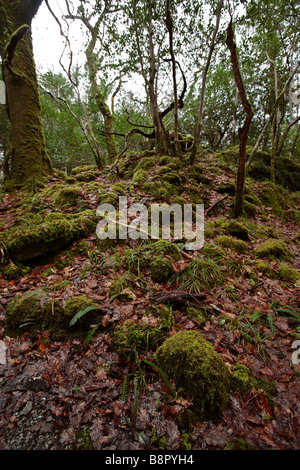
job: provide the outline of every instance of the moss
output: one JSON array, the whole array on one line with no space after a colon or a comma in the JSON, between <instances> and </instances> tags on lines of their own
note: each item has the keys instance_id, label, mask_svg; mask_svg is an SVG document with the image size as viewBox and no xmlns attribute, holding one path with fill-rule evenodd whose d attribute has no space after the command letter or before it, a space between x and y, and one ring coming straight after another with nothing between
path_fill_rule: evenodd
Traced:
<instances>
[{"instance_id":1,"label":"moss","mask_svg":"<svg viewBox=\"0 0 300 470\"><path fill-rule=\"evenodd\" d=\"M223 249L212 243L205 243L201 251L203 255L209 258L222 258L226 257L226 253Z\"/></svg>"},{"instance_id":2,"label":"moss","mask_svg":"<svg viewBox=\"0 0 300 470\"><path fill-rule=\"evenodd\" d=\"M193 402L200 416L205 418L218 415L226 407L229 396L229 387L230 385L228 373L225 363L214 350L211 344L199 333L195 331L180 331L166 340L158 349L154 356L155 359L166 373L174 380L178 389L182 388Z\"/></svg>"},{"instance_id":3,"label":"moss","mask_svg":"<svg viewBox=\"0 0 300 470\"><path fill-rule=\"evenodd\" d=\"M187 204L188 204L188 201L183 197L179 196L175 196L173 200L173 204L178 204L182 207Z\"/></svg>"},{"instance_id":4,"label":"moss","mask_svg":"<svg viewBox=\"0 0 300 470\"><path fill-rule=\"evenodd\" d=\"M286 264L282 263L283 264L280 264L278 269L279 271L279 275L280 279L284 280L288 280L295 283L300 279L300 274L298 270Z\"/></svg>"},{"instance_id":5,"label":"moss","mask_svg":"<svg viewBox=\"0 0 300 470\"><path fill-rule=\"evenodd\" d=\"M76 206L80 200L81 192L79 188L73 187L69 186L71 187L65 187L60 190L55 194L54 199L54 204L56 207L69 206Z\"/></svg>"},{"instance_id":6,"label":"moss","mask_svg":"<svg viewBox=\"0 0 300 470\"><path fill-rule=\"evenodd\" d=\"M128 193L129 192L125 190L128 188L128 184L127 183L123 183L120 182L113 184L111 188L112 192L119 195L126 196Z\"/></svg>"},{"instance_id":7,"label":"moss","mask_svg":"<svg viewBox=\"0 0 300 470\"><path fill-rule=\"evenodd\" d=\"M231 235L235 237L245 241L249 241L249 234L248 230L244 225L239 222L235 220L233 220L227 224L227 232Z\"/></svg>"},{"instance_id":8,"label":"moss","mask_svg":"<svg viewBox=\"0 0 300 470\"><path fill-rule=\"evenodd\" d=\"M72 265L73 261L74 263L74 257L73 259L72 253L67 251L68 252L66 252L55 259L54 260L54 264L56 268L61 269L62 269L68 266Z\"/></svg>"},{"instance_id":9,"label":"moss","mask_svg":"<svg viewBox=\"0 0 300 470\"><path fill-rule=\"evenodd\" d=\"M135 183L140 184L145 183L148 179L148 172L143 169L137 169L133 175L132 181Z\"/></svg>"},{"instance_id":10,"label":"moss","mask_svg":"<svg viewBox=\"0 0 300 470\"><path fill-rule=\"evenodd\" d=\"M110 300L118 299L120 301L125 301L133 299L134 297L133 293L130 291L128 277L124 275L112 281L110 286L109 289L109 296Z\"/></svg>"},{"instance_id":11,"label":"moss","mask_svg":"<svg viewBox=\"0 0 300 470\"><path fill-rule=\"evenodd\" d=\"M175 272L172 263L170 259L160 255L150 263L150 268L151 276L152 280L156 283L166 283Z\"/></svg>"},{"instance_id":12,"label":"moss","mask_svg":"<svg viewBox=\"0 0 300 470\"><path fill-rule=\"evenodd\" d=\"M119 161L118 168L120 176L124 178L124 179L128 179L131 178L139 162L139 156L134 152L125 152L122 156Z\"/></svg>"},{"instance_id":13,"label":"moss","mask_svg":"<svg viewBox=\"0 0 300 470\"><path fill-rule=\"evenodd\" d=\"M280 240L270 239L264 242L264 243L254 250L255 255L260 258L266 258L270 260L279 259L288 261L294 256L284 241Z\"/></svg>"},{"instance_id":14,"label":"moss","mask_svg":"<svg viewBox=\"0 0 300 470\"><path fill-rule=\"evenodd\" d=\"M245 200L243 204L243 209L247 217L252 218L256 217L256 216L258 209L256 205Z\"/></svg>"},{"instance_id":15,"label":"moss","mask_svg":"<svg viewBox=\"0 0 300 470\"><path fill-rule=\"evenodd\" d=\"M79 214L66 216L51 221L45 220L41 223L30 223L29 219L25 219L23 224L16 229L14 226L10 231L4 234L0 234L0 246L2 245L12 260L21 261L29 260L43 255L55 252L68 246L75 241L87 236L96 229L96 219L95 212L90 209Z\"/></svg>"},{"instance_id":16,"label":"moss","mask_svg":"<svg viewBox=\"0 0 300 470\"><path fill-rule=\"evenodd\" d=\"M33 328L37 327L41 324L42 316L42 305L49 300L47 292L43 289L35 289L37 290L28 291L23 294L16 296L8 303L5 319L5 334L15 336L21 334L25 331L29 331Z\"/></svg>"},{"instance_id":17,"label":"moss","mask_svg":"<svg viewBox=\"0 0 300 470\"><path fill-rule=\"evenodd\" d=\"M151 305L147 308L146 313L147 316L154 316L154 317L159 319L160 325L161 328L165 328L170 329L174 324L175 319L174 317L174 313L171 307L164 305L161 304L157 305Z\"/></svg>"},{"instance_id":18,"label":"moss","mask_svg":"<svg viewBox=\"0 0 300 470\"><path fill-rule=\"evenodd\" d=\"M268 400L272 405L273 401L273 398L276 392L276 389L274 383L257 377L253 375L249 368L244 365L239 363L240 364L232 365L230 368L231 375L230 376L231 387L239 391L244 395L253 388L264 391Z\"/></svg>"},{"instance_id":19,"label":"moss","mask_svg":"<svg viewBox=\"0 0 300 470\"><path fill-rule=\"evenodd\" d=\"M83 182L94 181L98 175L99 174L99 170L97 169L96 165L84 165L73 168L71 172L71 176L75 178L78 181Z\"/></svg>"},{"instance_id":20,"label":"moss","mask_svg":"<svg viewBox=\"0 0 300 470\"><path fill-rule=\"evenodd\" d=\"M214 223L210 221L206 221L205 223L204 232L204 237L205 239L209 238L213 238L215 235L215 228Z\"/></svg>"},{"instance_id":21,"label":"moss","mask_svg":"<svg viewBox=\"0 0 300 470\"><path fill-rule=\"evenodd\" d=\"M269 266L269 263L259 260L256 264L256 269L260 272L264 274L268 277L272 279L276 279L278 277L276 271Z\"/></svg>"},{"instance_id":22,"label":"moss","mask_svg":"<svg viewBox=\"0 0 300 470\"><path fill-rule=\"evenodd\" d=\"M80 429L80 430L76 432L76 439L74 444L72 444L71 449L74 450L94 450L94 448L92 440L90 434L90 430L88 429Z\"/></svg>"},{"instance_id":23,"label":"moss","mask_svg":"<svg viewBox=\"0 0 300 470\"><path fill-rule=\"evenodd\" d=\"M201 194L200 193L199 187L192 185L185 187L185 190L188 195L193 203L196 204L203 204L203 199Z\"/></svg>"},{"instance_id":24,"label":"moss","mask_svg":"<svg viewBox=\"0 0 300 470\"><path fill-rule=\"evenodd\" d=\"M246 451L250 450L254 450L253 446L242 438L237 438L237 439L226 444L225 450L246 450Z\"/></svg>"},{"instance_id":25,"label":"moss","mask_svg":"<svg viewBox=\"0 0 300 470\"><path fill-rule=\"evenodd\" d=\"M266 183L261 183L259 186L259 198L263 205L271 209L274 214L278 217L284 219L289 217L289 211L286 209L295 209L294 205L295 206L291 197L287 190L273 183L270 182Z\"/></svg>"},{"instance_id":26,"label":"moss","mask_svg":"<svg viewBox=\"0 0 300 470\"><path fill-rule=\"evenodd\" d=\"M27 267L20 264L16 264L12 262L7 265L0 268L0 272L4 279L9 280L16 280L30 272L30 267Z\"/></svg>"},{"instance_id":27,"label":"moss","mask_svg":"<svg viewBox=\"0 0 300 470\"><path fill-rule=\"evenodd\" d=\"M190 305L186 307L185 311L187 315L187 317L196 321L199 327L199 328L203 328L207 320L207 317L205 312L203 309Z\"/></svg>"},{"instance_id":28,"label":"moss","mask_svg":"<svg viewBox=\"0 0 300 470\"><path fill-rule=\"evenodd\" d=\"M144 194L150 195L155 197L159 197L162 196L165 190L161 182L157 181L153 182L148 182L144 184L143 185L141 188L141 192L146 193Z\"/></svg>"},{"instance_id":29,"label":"moss","mask_svg":"<svg viewBox=\"0 0 300 470\"><path fill-rule=\"evenodd\" d=\"M162 179L172 185L181 186L182 184L182 180L178 172L174 170L172 171L170 171L164 174Z\"/></svg>"},{"instance_id":30,"label":"moss","mask_svg":"<svg viewBox=\"0 0 300 470\"><path fill-rule=\"evenodd\" d=\"M221 194L229 194L230 196L234 196L235 192L235 186L233 183L229 183L221 183L216 186L212 189L215 189L213 190Z\"/></svg>"},{"instance_id":31,"label":"moss","mask_svg":"<svg viewBox=\"0 0 300 470\"><path fill-rule=\"evenodd\" d=\"M245 241L241 240L234 240L233 245L233 249L238 253L246 253L246 252L248 249L248 245Z\"/></svg>"},{"instance_id":32,"label":"moss","mask_svg":"<svg viewBox=\"0 0 300 470\"><path fill-rule=\"evenodd\" d=\"M65 301L64 307L63 318L63 326L68 330L70 322L75 315L84 309L88 307L95 306L95 310L92 310L86 314L81 317L72 328L77 331L80 330L87 331L92 323L98 318L97 308L93 300L83 295L79 295L71 298Z\"/></svg>"},{"instance_id":33,"label":"moss","mask_svg":"<svg viewBox=\"0 0 300 470\"><path fill-rule=\"evenodd\" d=\"M162 165L166 165L172 162L173 158L169 156L161 156L159 159L159 164Z\"/></svg>"}]
</instances>

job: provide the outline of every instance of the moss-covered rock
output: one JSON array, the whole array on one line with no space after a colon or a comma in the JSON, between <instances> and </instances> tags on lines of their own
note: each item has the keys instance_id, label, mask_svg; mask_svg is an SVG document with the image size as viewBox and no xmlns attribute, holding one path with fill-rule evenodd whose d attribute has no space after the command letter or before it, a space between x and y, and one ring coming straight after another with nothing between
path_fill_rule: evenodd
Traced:
<instances>
[{"instance_id":1,"label":"moss-covered rock","mask_svg":"<svg viewBox=\"0 0 300 470\"><path fill-rule=\"evenodd\" d=\"M53 218L53 220L46 219L40 223L36 223L36 221L26 220L17 228L13 227L8 232L0 234L0 245L12 260L20 262L30 260L46 254L53 253L69 246L70 244L87 236L96 229L96 216L94 211L88 210L77 214L67 215L63 217Z\"/></svg>"},{"instance_id":2,"label":"moss-covered rock","mask_svg":"<svg viewBox=\"0 0 300 470\"><path fill-rule=\"evenodd\" d=\"M97 169L96 165L82 165L72 169L71 173L71 177L75 178L77 181L84 182L94 181L98 175L99 174L99 170Z\"/></svg>"},{"instance_id":3,"label":"moss-covered rock","mask_svg":"<svg viewBox=\"0 0 300 470\"><path fill-rule=\"evenodd\" d=\"M78 295L80 296L75 296L66 300L64 304L64 308L62 322L62 326L67 330L70 326L70 322L74 316L81 312L88 307L95 307L95 309L89 311L80 317L75 323L73 328L77 331L87 331L90 327L91 323L95 322L99 315L95 304L93 300L83 295Z\"/></svg>"},{"instance_id":4,"label":"moss-covered rock","mask_svg":"<svg viewBox=\"0 0 300 470\"><path fill-rule=\"evenodd\" d=\"M42 289L37 289L28 291L23 294L15 296L8 304L5 319L5 334L13 336L24 333L24 331L29 331L32 327L36 328L43 320L42 316L43 306L49 300L49 296L46 290Z\"/></svg>"},{"instance_id":5,"label":"moss-covered rock","mask_svg":"<svg viewBox=\"0 0 300 470\"><path fill-rule=\"evenodd\" d=\"M166 283L171 277L175 272L174 268L170 259L161 255L156 258L150 263L150 268L151 276L152 280L156 283Z\"/></svg>"},{"instance_id":6,"label":"moss-covered rock","mask_svg":"<svg viewBox=\"0 0 300 470\"><path fill-rule=\"evenodd\" d=\"M137 169L133 175L132 181L135 183L140 184L145 183L148 179L148 173L146 170L142 169Z\"/></svg>"},{"instance_id":7,"label":"moss-covered rock","mask_svg":"<svg viewBox=\"0 0 300 470\"><path fill-rule=\"evenodd\" d=\"M258 271L262 273L266 276L272 279L276 279L278 276L275 270L270 267L269 263L261 260L258 260L255 265L257 270Z\"/></svg>"},{"instance_id":8,"label":"moss-covered rock","mask_svg":"<svg viewBox=\"0 0 300 470\"><path fill-rule=\"evenodd\" d=\"M203 247L201 251L201 252L205 257L212 258L224 258L226 257L226 253L222 248L218 246L213 243L205 243Z\"/></svg>"},{"instance_id":9,"label":"moss-covered rock","mask_svg":"<svg viewBox=\"0 0 300 470\"><path fill-rule=\"evenodd\" d=\"M249 232L247 228L241 223L235 220L233 220L228 223L227 228L227 232L234 237L238 238L245 241L249 241Z\"/></svg>"},{"instance_id":10,"label":"moss-covered rock","mask_svg":"<svg viewBox=\"0 0 300 470\"><path fill-rule=\"evenodd\" d=\"M266 392L266 396L271 402L273 401L272 397L273 397L276 391L274 383L257 377L252 373L248 367L243 364L239 363L231 366L230 369L231 374L230 377L231 387L235 389L240 391L243 395L249 390L253 387L258 390L263 390Z\"/></svg>"},{"instance_id":11,"label":"moss-covered rock","mask_svg":"<svg viewBox=\"0 0 300 470\"><path fill-rule=\"evenodd\" d=\"M110 286L109 289L109 294L110 300L118 299L120 301L124 301L131 300L135 297L133 293L129 288L129 284L128 277L124 275L112 281Z\"/></svg>"},{"instance_id":12,"label":"moss-covered rock","mask_svg":"<svg viewBox=\"0 0 300 470\"><path fill-rule=\"evenodd\" d=\"M288 209L295 209L295 205L289 192L282 187L270 182L265 183L261 183L259 186L259 198L264 207L271 209L274 215L283 219L290 216Z\"/></svg>"},{"instance_id":13,"label":"moss-covered rock","mask_svg":"<svg viewBox=\"0 0 300 470\"><path fill-rule=\"evenodd\" d=\"M56 207L71 206L76 206L80 200L81 194L81 193L80 189L74 186L69 186L71 187L65 187L60 190L55 194L54 199L54 204Z\"/></svg>"},{"instance_id":14,"label":"moss-covered rock","mask_svg":"<svg viewBox=\"0 0 300 470\"><path fill-rule=\"evenodd\" d=\"M237 240L232 237L224 235L219 235L221 236L217 237L216 242L217 244L227 248L231 248L232 249L238 253L244 253L248 250L248 245L245 241L241 240Z\"/></svg>"},{"instance_id":15,"label":"moss-covered rock","mask_svg":"<svg viewBox=\"0 0 300 470\"><path fill-rule=\"evenodd\" d=\"M194 331L180 331L166 340L158 349L155 354L155 359L163 370L174 380L178 389L182 388L192 401L197 410L201 416L206 418L218 415L226 406L228 401L230 384L228 372L225 364L209 342L198 332Z\"/></svg>"},{"instance_id":16,"label":"moss-covered rock","mask_svg":"<svg viewBox=\"0 0 300 470\"><path fill-rule=\"evenodd\" d=\"M279 259L289 261L293 256L291 251L284 241L275 239L269 239L262 244L254 250L255 255L260 258L265 258L271 260Z\"/></svg>"},{"instance_id":17,"label":"moss-covered rock","mask_svg":"<svg viewBox=\"0 0 300 470\"><path fill-rule=\"evenodd\" d=\"M9 280L16 280L30 272L30 267L24 266L20 264L16 264L12 262L8 263L10 264L0 267L0 273L3 277L4 279Z\"/></svg>"},{"instance_id":18,"label":"moss-covered rock","mask_svg":"<svg viewBox=\"0 0 300 470\"><path fill-rule=\"evenodd\" d=\"M295 283L300 279L300 272L296 269L284 263L281 263L278 268L279 274L280 279L284 280L288 280Z\"/></svg>"},{"instance_id":19,"label":"moss-covered rock","mask_svg":"<svg viewBox=\"0 0 300 470\"><path fill-rule=\"evenodd\" d=\"M54 338L64 338L70 336L79 336L90 328L90 324L98 318L97 308L92 299L83 296L79 296L68 299L64 303L57 299L51 299L49 294L52 289L36 289L17 296L9 302L6 313L5 322L5 334L13 336L17 336L26 332L33 334L39 331L49 331ZM96 307L77 320L73 327L70 327L70 322L74 316L87 307Z\"/></svg>"}]
</instances>

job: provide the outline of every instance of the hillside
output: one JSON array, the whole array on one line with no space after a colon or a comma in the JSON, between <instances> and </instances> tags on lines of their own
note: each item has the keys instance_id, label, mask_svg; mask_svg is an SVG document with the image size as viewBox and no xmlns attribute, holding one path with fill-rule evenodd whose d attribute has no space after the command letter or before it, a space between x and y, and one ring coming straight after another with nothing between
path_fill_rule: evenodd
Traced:
<instances>
[{"instance_id":1,"label":"hillside","mask_svg":"<svg viewBox=\"0 0 300 470\"><path fill-rule=\"evenodd\" d=\"M100 172L93 166L76 167L69 176L57 171L42 187L33 180L30 190L2 194L0 218L1 276L0 320L1 324L0 378L1 410L0 449L49 449L146 450L297 449L300 445L299 398L299 327L300 238L297 175L281 182L286 187L273 184L254 173L246 181L244 215L235 221L231 215L236 173L236 149L218 154L203 151L191 168L186 157L181 160L146 151L142 154L128 153L122 156L115 172L108 168ZM119 196L128 196L128 206L138 202L148 207L152 204L205 204L205 241L202 250L187 251L184 239L165 240L137 239L99 240L96 235L97 207L105 202L118 207Z\"/></svg>"}]
</instances>

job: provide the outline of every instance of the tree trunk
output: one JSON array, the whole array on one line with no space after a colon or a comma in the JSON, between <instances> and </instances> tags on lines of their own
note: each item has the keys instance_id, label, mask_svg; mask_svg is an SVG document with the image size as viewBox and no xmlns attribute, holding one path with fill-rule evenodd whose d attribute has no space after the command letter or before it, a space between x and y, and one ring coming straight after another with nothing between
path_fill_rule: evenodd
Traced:
<instances>
[{"instance_id":1,"label":"tree trunk","mask_svg":"<svg viewBox=\"0 0 300 470\"><path fill-rule=\"evenodd\" d=\"M234 208L234 217L237 217L241 215L243 207L243 195L245 175L245 168L247 155L246 150L247 139L253 115L250 103L247 99L241 75L240 74L239 65L237 56L236 47L234 40L232 21L228 25L226 43L230 51L234 77L239 93L242 104L247 116L243 128L239 128L240 150L239 161L236 190Z\"/></svg>"},{"instance_id":2,"label":"tree trunk","mask_svg":"<svg viewBox=\"0 0 300 470\"><path fill-rule=\"evenodd\" d=\"M197 124L196 128L195 139L192 150L190 158L190 163L193 164L196 156L196 153L200 143L200 138L202 125L204 102L205 90L206 84L206 80L212 56L215 46L215 42L217 33L219 28L221 13L223 6L223 0L219 0L217 7L216 19L216 23L214 31L212 38L204 72L202 78L202 83L200 101L199 112Z\"/></svg>"},{"instance_id":3,"label":"tree trunk","mask_svg":"<svg viewBox=\"0 0 300 470\"><path fill-rule=\"evenodd\" d=\"M32 180L32 182L51 172L52 168L51 161L46 152L42 122L38 86L32 47L32 40L30 28L31 22L42 1L27 1L17 0L13 2L5 0L0 0L0 52L2 60L3 77L6 86L7 110L10 122L10 146L5 158L5 175L6 187L20 187Z\"/></svg>"},{"instance_id":4,"label":"tree trunk","mask_svg":"<svg viewBox=\"0 0 300 470\"><path fill-rule=\"evenodd\" d=\"M170 0L166 0L166 26L168 30L169 36L169 47L172 65L173 90L174 96L174 148L176 157L181 157L181 150L178 137L178 96L177 91L176 68L176 63L175 56L173 48L173 24L170 6Z\"/></svg>"}]
</instances>

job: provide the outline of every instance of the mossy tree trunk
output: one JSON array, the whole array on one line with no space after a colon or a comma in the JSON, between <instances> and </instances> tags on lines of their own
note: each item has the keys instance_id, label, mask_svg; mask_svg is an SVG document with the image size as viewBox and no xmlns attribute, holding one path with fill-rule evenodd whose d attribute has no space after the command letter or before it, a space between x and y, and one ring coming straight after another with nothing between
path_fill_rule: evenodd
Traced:
<instances>
[{"instance_id":1,"label":"mossy tree trunk","mask_svg":"<svg viewBox=\"0 0 300 470\"><path fill-rule=\"evenodd\" d=\"M31 180L35 180L52 171L51 161L46 152L45 142L42 123L40 103L37 79L32 47L32 40L30 28L32 19L37 12L42 0L16 0L12 1L0 0L0 52L2 60L2 68L4 81L6 86L7 106L7 111L10 123L10 136L9 149L5 156L4 166L6 187L20 187Z\"/></svg>"}]
</instances>

